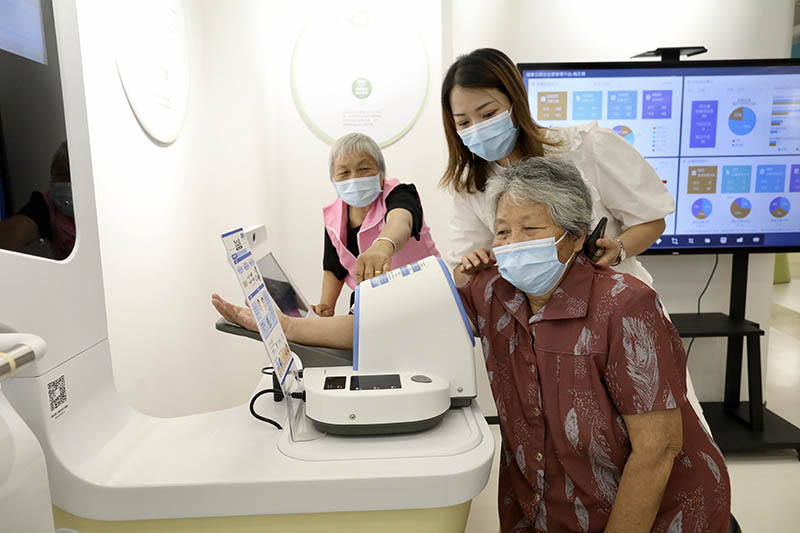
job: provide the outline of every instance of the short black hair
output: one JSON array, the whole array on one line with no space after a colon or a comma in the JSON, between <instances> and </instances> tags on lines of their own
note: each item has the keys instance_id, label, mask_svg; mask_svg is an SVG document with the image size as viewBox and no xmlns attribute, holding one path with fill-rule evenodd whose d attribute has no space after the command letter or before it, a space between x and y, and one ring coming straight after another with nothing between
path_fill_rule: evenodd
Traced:
<instances>
[{"instance_id":1,"label":"short black hair","mask_svg":"<svg viewBox=\"0 0 800 533\"><path fill-rule=\"evenodd\" d=\"M69 178L70 177L69 158L68 154L67 141L63 141L59 146L52 158L50 168L50 172L51 176L58 175L56 174L64 175Z\"/></svg>"}]
</instances>

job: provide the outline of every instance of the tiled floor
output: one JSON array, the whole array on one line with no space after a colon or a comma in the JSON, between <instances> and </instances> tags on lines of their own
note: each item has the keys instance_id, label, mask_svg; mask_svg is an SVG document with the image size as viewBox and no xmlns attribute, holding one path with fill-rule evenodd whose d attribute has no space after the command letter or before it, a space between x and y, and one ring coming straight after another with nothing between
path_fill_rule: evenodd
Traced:
<instances>
[{"instance_id":1,"label":"tiled floor","mask_svg":"<svg viewBox=\"0 0 800 533\"><path fill-rule=\"evenodd\" d=\"M786 450L756 455L730 455L726 458L732 485L732 510L745 533L794 533L800 531L800 462L795 451ZM800 427L800 254L794 254L789 257L793 282L774 286L765 398L771 410ZM498 446L489 482L483 492L473 500L470 514L466 529L467 533L494 533L498 531L496 496L500 436L497 426L491 426Z\"/></svg>"}]
</instances>

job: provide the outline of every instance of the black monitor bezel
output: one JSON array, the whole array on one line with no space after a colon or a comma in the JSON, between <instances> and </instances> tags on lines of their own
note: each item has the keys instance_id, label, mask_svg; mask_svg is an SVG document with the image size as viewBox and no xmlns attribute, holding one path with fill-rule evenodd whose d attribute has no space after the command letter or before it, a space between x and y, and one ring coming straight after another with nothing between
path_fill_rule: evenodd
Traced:
<instances>
[{"instance_id":1,"label":"black monitor bezel","mask_svg":"<svg viewBox=\"0 0 800 533\"><path fill-rule=\"evenodd\" d=\"M277 259L272 251L269 251L262 256L255 260L257 264L268 258L272 261L274 265L280 272L295 292L296 295L300 298L301 302L306 308L300 318L306 318L313 313L311 306L305 299L297 286L292 279L287 273ZM260 266L259 268L266 291L269 293L267 279L283 282L283 280L277 280L273 278L266 278L260 271ZM275 297L270 292L270 296L272 297L275 304L281 312L285 313L287 312L281 309Z\"/></svg>"},{"instance_id":2,"label":"black monitor bezel","mask_svg":"<svg viewBox=\"0 0 800 533\"><path fill-rule=\"evenodd\" d=\"M4 134L2 115L2 109L0 109L0 189L0 204L0 221L8 219L11 215L10 211L9 186L10 182L8 174L8 165Z\"/></svg>"},{"instance_id":3,"label":"black monitor bezel","mask_svg":"<svg viewBox=\"0 0 800 533\"><path fill-rule=\"evenodd\" d=\"M516 63L524 84L524 71L529 70L589 70L622 69L706 68L723 67L774 67L794 66L800 68L800 58L770 58L762 59L691 60L681 61L630 61L608 62L568 62ZM800 243L795 246L773 246L753 247L749 246L733 247L702 247L681 249L677 250L668 248L662 249L649 248L638 255L687 255L710 254L765 253L785 253L800 252Z\"/></svg>"}]
</instances>

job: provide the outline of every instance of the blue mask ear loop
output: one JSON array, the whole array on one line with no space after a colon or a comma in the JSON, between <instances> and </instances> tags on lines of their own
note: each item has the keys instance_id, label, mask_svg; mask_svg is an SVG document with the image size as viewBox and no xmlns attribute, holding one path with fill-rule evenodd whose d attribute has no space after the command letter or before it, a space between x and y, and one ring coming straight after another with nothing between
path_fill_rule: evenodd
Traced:
<instances>
[{"instance_id":1,"label":"blue mask ear loop","mask_svg":"<svg viewBox=\"0 0 800 533\"><path fill-rule=\"evenodd\" d=\"M556 288L563 280L571 264L571 262L576 254L576 252L573 252L564 265L564 270L556 283ZM558 244L567 234L566 230L564 233L554 244Z\"/></svg>"},{"instance_id":2,"label":"blue mask ear loop","mask_svg":"<svg viewBox=\"0 0 800 533\"><path fill-rule=\"evenodd\" d=\"M567 268L569 267L570 263L575 255L576 255L576 252L573 252L565 264L565 269L564 273L566 273ZM568 232L564 230L564 232L560 238L554 243L556 245L563 240L566 236ZM559 283L563 278L564 274L562 274L562 276L559 280Z\"/></svg>"}]
</instances>

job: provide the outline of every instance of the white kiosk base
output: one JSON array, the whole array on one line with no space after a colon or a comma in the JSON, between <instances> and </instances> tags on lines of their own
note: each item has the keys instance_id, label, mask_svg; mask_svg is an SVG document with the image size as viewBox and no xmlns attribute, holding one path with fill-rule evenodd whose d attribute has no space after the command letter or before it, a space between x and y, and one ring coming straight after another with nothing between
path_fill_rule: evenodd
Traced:
<instances>
[{"instance_id":1,"label":"white kiosk base","mask_svg":"<svg viewBox=\"0 0 800 533\"><path fill-rule=\"evenodd\" d=\"M66 528L81 532L186 531L258 531L281 527L288 531L463 531L471 501L486 485L494 452L494 439L477 405L449 410L440 424L427 432L380 437L338 437L327 435L311 442L290 441L285 406L265 395L257 404L258 412L287 426L282 432L252 417L246 405L209 413L169 419L153 418L134 411L119 398L112 379L108 345L105 341L40 377L18 377L4 384L4 391L39 439L47 459L56 528ZM47 383L63 376L69 401L61 416L52 416L47 396ZM260 388L271 388L271 377L265 375Z\"/></svg>"},{"instance_id":2,"label":"white kiosk base","mask_svg":"<svg viewBox=\"0 0 800 533\"><path fill-rule=\"evenodd\" d=\"M455 506L433 509L352 512L346 513L324 513L289 515L228 517L114 522L89 520L72 515L53 507L56 527L70 529L83 533L194 533L201 531L235 533L247 533L279 530L286 533L305 533L319 531L330 533L373 533L377 531L392 533L413 531L417 533L462 533L466 527L470 506L470 501Z\"/></svg>"}]
</instances>

